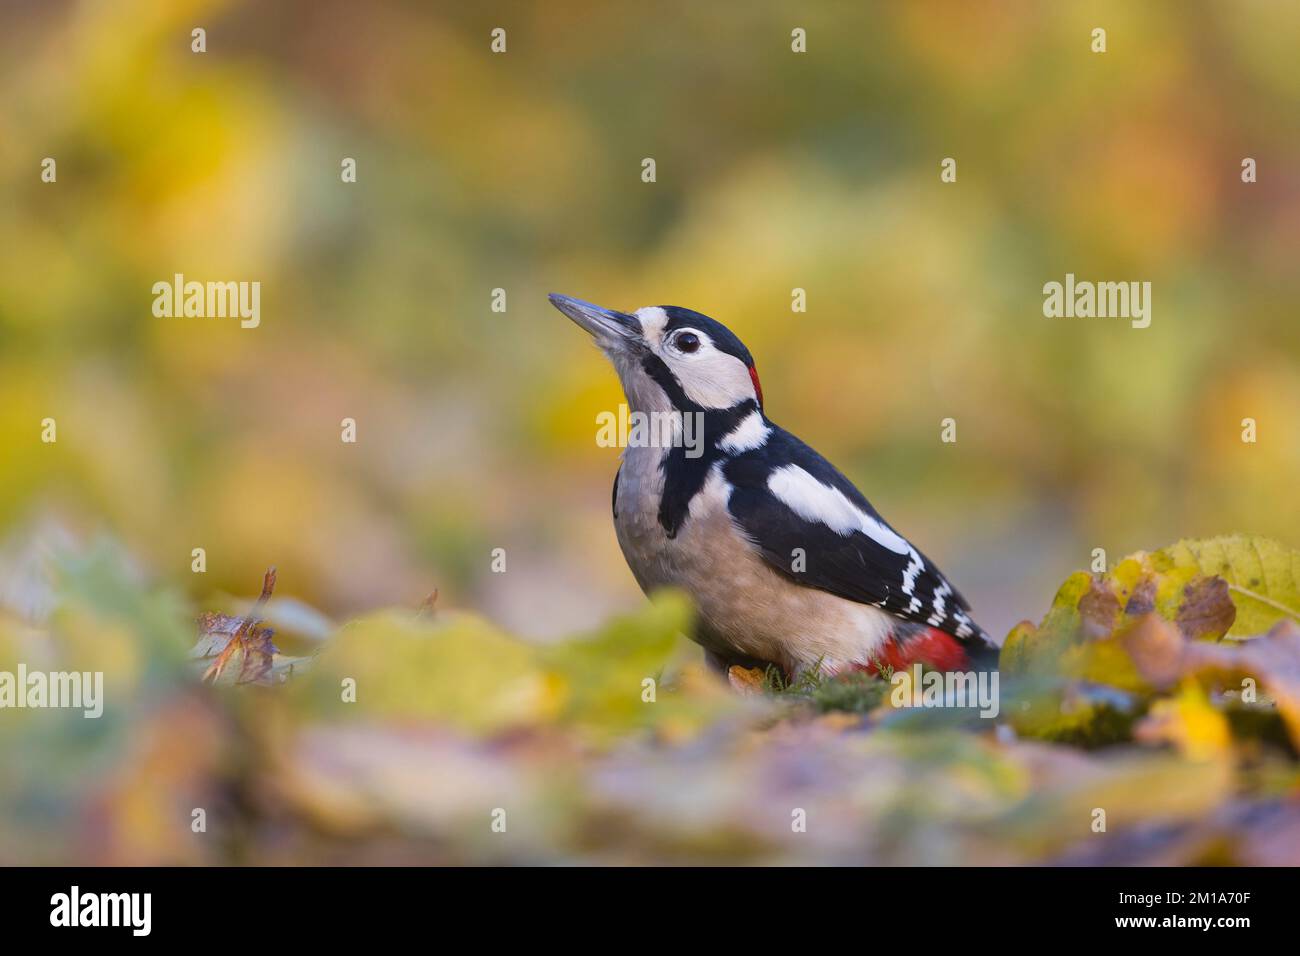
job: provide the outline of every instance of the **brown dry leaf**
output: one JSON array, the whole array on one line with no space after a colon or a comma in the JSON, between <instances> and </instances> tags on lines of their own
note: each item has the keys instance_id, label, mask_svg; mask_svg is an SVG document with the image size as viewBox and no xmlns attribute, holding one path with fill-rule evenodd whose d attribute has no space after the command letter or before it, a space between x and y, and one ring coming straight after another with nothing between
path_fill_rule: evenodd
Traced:
<instances>
[{"instance_id":1,"label":"brown dry leaf","mask_svg":"<svg viewBox=\"0 0 1300 956\"><path fill-rule=\"evenodd\" d=\"M417 609L416 614L416 620L429 620L434 618L436 614L436 606L439 595L439 591L436 587L421 603Z\"/></svg>"},{"instance_id":2,"label":"brown dry leaf","mask_svg":"<svg viewBox=\"0 0 1300 956\"><path fill-rule=\"evenodd\" d=\"M1187 584L1184 590L1184 600L1177 613L1176 622L1183 635L1190 640L1212 637L1217 638L1225 634L1233 625L1237 612L1232 600L1228 583L1221 576L1199 577Z\"/></svg>"},{"instance_id":3,"label":"brown dry leaf","mask_svg":"<svg viewBox=\"0 0 1300 956\"><path fill-rule=\"evenodd\" d=\"M247 615L238 617L207 612L198 618L200 638L191 652L191 657L200 659L215 658L203 674L202 681L215 683L231 668L232 662L239 661L233 677L235 683L271 683L272 668L278 651L272 641L273 629L261 625L258 616L271 596L276 580L276 571L273 567L265 573L262 591L257 601Z\"/></svg>"},{"instance_id":4,"label":"brown dry leaf","mask_svg":"<svg viewBox=\"0 0 1300 956\"><path fill-rule=\"evenodd\" d=\"M1152 613L1175 624L1189 640L1221 640L1238 617L1230 583L1219 577L1202 575L1190 569L1154 572L1132 557L1105 574L1075 573L1062 585L1041 624L1021 622L1008 635L1001 654L1001 667L1010 674L1034 669L1059 674L1064 668L1072 675L1108 683L1108 673L1115 662L1110 657L1115 648L1111 638L1134 626L1134 622Z\"/></svg>"},{"instance_id":5,"label":"brown dry leaf","mask_svg":"<svg viewBox=\"0 0 1300 956\"><path fill-rule=\"evenodd\" d=\"M1147 575L1141 579L1133 589L1124 608L1125 614L1134 617L1153 612L1156 607L1157 587L1154 577Z\"/></svg>"},{"instance_id":6,"label":"brown dry leaf","mask_svg":"<svg viewBox=\"0 0 1300 956\"><path fill-rule=\"evenodd\" d=\"M1145 681L1158 690L1168 690L1182 675L1184 650L1187 643L1176 627L1154 614L1148 614L1137 621L1131 629L1121 636L1120 642Z\"/></svg>"},{"instance_id":7,"label":"brown dry leaf","mask_svg":"<svg viewBox=\"0 0 1300 956\"><path fill-rule=\"evenodd\" d=\"M1236 613L1227 581L1217 576L1197 576L1188 581L1179 591L1170 589L1169 585L1176 589L1177 582L1169 580L1162 583L1155 574L1144 571L1133 586L1123 607L1124 617L1137 618L1157 611L1172 617L1181 632L1189 639L1219 639L1232 626ZM1078 605L1085 634L1094 639L1110 635L1119 621L1120 598L1111 590L1112 583L1097 575Z\"/></svg>"},{"instance_id":8,"label":"brown dry leaf","mask_svg":"<svg viewBox=\"0 0 1300 956\"><path fill-rule=\"evenodd\" d=\"M1085 637L1091 641L1109 636L1113 630L1120 611L1120 603L1115 593L1110 590L1099 576L1093 578L1087 591L1078 601L1078 609L1082 630Z\"/></svg>"},{"instance_id":9,"label":"brown dry leaf","mask_svg":"<svg viewBox=\"0 0 1300 956\"><path fill-rule=\"evenodd\" d=\"M743 696L756 696L762 694L765 675L765 671L760 668L745 668L738 665L732 665L728 671L728 680L733 690Z\"/></svg>"}]
</instances>

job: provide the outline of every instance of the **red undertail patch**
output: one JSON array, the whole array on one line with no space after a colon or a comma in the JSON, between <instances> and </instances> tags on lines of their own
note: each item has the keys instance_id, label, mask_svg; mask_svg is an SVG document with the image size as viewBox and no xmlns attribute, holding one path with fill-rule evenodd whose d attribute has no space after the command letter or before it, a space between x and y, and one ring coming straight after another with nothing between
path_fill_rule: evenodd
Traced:
<instances>
[{"instance_id":1,"label":"red undertail patch","mask_svg":"<svg viewBox=\"0 0 1300 956\"><path fill-rule=\"evenodd\" d=\"M943 671L963 671L969 669L969 658L965 649L955 637L935 628L930 628L925 631L900 641L890 640L877 656L877 661L866 668L870 673L877 673L879 664L886 665L895 671L906 670L918 662Z\"/></svg>"}]
</instances>

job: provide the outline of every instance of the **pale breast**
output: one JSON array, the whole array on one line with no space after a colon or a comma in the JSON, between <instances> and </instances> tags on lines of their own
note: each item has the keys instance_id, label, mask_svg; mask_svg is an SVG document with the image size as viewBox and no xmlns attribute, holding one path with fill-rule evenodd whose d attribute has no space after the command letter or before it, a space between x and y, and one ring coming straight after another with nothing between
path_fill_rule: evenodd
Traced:
<instances>
[{"instance_id":1,"label":"pale breast","mask_svg":"<svg viewBox=\"0 0 1300 956\"><path fill-rule=\"evenodd\" d=\"M690 503L689 516L671 539L659 521L659 504L664 486L659 463L662 449L633 448L626 451L617 484L615 526L620 545L637 582L647 593L664 586L680 587L690 595L704 624L693 637L708 648L724 653L729 651L780 663L789 670L800 670L820 662L829 673L853 662L868 663L895 623L883 611L794 583L773 570L736 527L726 507L730 489L716 466Z\"/></svg>"}]
</instances>

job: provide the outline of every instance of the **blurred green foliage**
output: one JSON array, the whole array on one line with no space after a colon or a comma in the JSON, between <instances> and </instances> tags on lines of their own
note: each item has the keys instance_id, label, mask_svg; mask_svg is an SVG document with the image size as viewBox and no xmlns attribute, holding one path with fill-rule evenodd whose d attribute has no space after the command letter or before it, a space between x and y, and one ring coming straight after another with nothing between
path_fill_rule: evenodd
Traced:
<instances>
[{"instance_id":1,"label":"blurred green foliage","mask_svg":"<svg viewBox=\"0 0 1300 956\"><path fill-rule=\"evenodd\" d=\"M1008 660L996 723L961 708L894 709L890 684L864 674L809 680L748 695L734 693L682 649L686 603L669 594L594 634L537 647L466 613L391 610L348 622L326 637L279 633L276 642L307 649L271 686L200 683L205 664L182 653L198 635L172 595L143 588L125 572L125 555L106 545L57 566L54 611L43 627L0 615L0 668L104 669L104 717L89 720L72 710L5 710L0 721L0 862L51 863L893 863L1294 863L1300 856L1296 810L1300 632L1292 622L1238 646L1189 640L1153 614L1091 636L1069 586L1037 630L1018 632L1018 664ZM1241 672L1258 681L1257 701L1230 692ZM1094 829L1097 807L1105 810L1106 828Z\"/></svg>"}]
</instances>

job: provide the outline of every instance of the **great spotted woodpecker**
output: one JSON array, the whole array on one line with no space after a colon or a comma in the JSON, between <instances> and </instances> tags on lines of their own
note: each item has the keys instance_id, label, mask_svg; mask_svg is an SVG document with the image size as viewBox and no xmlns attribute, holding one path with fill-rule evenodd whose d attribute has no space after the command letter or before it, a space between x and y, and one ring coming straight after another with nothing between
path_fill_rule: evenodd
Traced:
<instances>
[{"instance_id":1,"label":"great spotted woodpecker","mask_svg":"<svg viewBox=\"0 0 1300 956\"><path fill-rule=\"evenodd\" d=\"M702 440L692 449L682 441L629 443L614 481L613 508L617 539L635 578L646 593L668 585L688 592L697 610L693 636L714 668L775 664L790 676L816 669L831 675L849 670L905 669L918 661L943 670L985 669L996 665L996 647L968 614L969 605L930 560L886 523L857 488L816 451L768 419L754 360L737 336L716 320L679 306L647 307L625 314L562 295L550 295L553 305L590 334L616 368L632 412L680 422L690 415L702 428Z\"/></svg>"}]
</instances>

